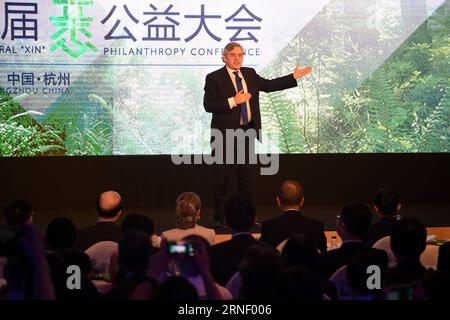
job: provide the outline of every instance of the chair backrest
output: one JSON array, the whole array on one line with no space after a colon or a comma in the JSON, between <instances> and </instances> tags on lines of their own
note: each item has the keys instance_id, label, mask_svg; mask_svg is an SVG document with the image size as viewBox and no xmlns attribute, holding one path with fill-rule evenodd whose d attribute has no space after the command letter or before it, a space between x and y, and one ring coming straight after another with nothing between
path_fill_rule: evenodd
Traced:
<instances>
[{"instance_id":1,"label":"chair backrest","mask_svg":"<svg viewBox=\"0 0 450 320\"><path fill-rule=\"evenodd\" d=\"M393 267L397 264L397 260L394 254L391 249L391 241L390 236L385 236L377 241L372 247L376 249L378 249L382 250L386 252L388 256L388 261L389 267Z\"/></svg>"},{"instance_id":2,"label":"chair backrest","mask_svg":"<svg viewBox=\"0 0 450 320\"><path fill-rule=\"evenodd\" d=\"M437 269L437 262L439 254L439 247L438 245L428 244L425 249L423 253L421 255L420 260L423 266L427 268L431 268L435 270Z\"/></svg>"},{"instance_id":3,"label":"chair backrest","mask_svg":"<svg viewBox=\"0 0 450 320\"><path fill-rule=\"evenodd\" d=\"M276 248L279 253L281 253L282 252L284 247L288 240L289 239L286 239L284 240L278 244Z\"/></svg>"},{"instance_id":4,"label":"chair backrest","mask_svg":"<svg viewBox=\"0 0 450 320\"><path fill-rule=\"evenodd\" d=\"M346 265L345 265L340 268L331 276L329 280L335 284L337 292L337 296L339 300L344 300L351 299L351 294L348 285L346 271Z\"/></svg>"},{"instance_id":5,"label":"chair backrest","mask_svg":"<svg viewBox=\"0 0 450 320\"><path fill-rule=\"evenodd\" d=\"M431 244L428 244L424 251L421 255L420 260L423 266L427 268L431 268L436 269L437 267L437 262L438 256L439 246ZM388 255L389 267L396 266L397 260L391 249L390 240L390 236L386 236L376 242L373 246L373 248L384 250Z\"/></svg>"},{"instance_id":6,"label":"chair backrest","mask_svg":"<svg viewBox=\"0 0 450 320\"><path fill-rule=\"evenodd\" d=\"M118 253L118 243L111 241L102 241L95 244L88 248L85 252L90 258L92 264L93 270L95 274L109 274L109 267L111 256L116 253Z\"/></svg>"},{"instance_id":7,"label":"chair backrest","mask_svg":"<svg viewBox=\"0 0 450 320\"><path fill-rule=\"evenodd\" d=\"M234 299L236 299L239 297L240 291L242 284L242 280L239 271L238 271L231 277L226 286L226 287Z\"/></svg>"}]
</instances>

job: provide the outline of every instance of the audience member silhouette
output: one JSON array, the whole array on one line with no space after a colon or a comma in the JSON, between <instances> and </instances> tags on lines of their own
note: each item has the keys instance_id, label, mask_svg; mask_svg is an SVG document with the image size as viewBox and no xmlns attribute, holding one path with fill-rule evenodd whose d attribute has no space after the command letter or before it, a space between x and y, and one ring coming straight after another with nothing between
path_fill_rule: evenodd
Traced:
<instances>
[{"instance_id":1,"label":"audience member silhouette","mask_svg":"<svg viewBox=\"0 0 450 320\"><path fill-rule=\"evenodd\" d=\"M104 295L104 299L121 299L123 300L130 299L138 286L144 282L149 283L151 288L146 298L150 299L153 294L153 290L156 286L156 282L147 276L148 262L152 254L152 246L147 234L140 230L136 229L131 229L125 233L119 243L119 258L118 256L119 267L124 276L123 279L120 279L109 292Z\"/></svg>"},{"instance_id":2,"label":"audience member silhouette","mask_svg":"<svg viewBox=\"0 0 450 320\"><path fill-rule=\"evenodd\" d=\"M319 301L323 299L323 294L321 280L317 274L306 268L298 266L294 266L286 269L281 273L278 289L277 298L283 300L290 300L313 301Z\"/></svg>"},{"instance_id":3,"label":"audience member silhouette","mask_svg":"<svg viewBox=\"0 0 450 320\"><path fill-rule=\"evenodd\" d=\"M437 265L437 269L441 271L446 271L450 274L450 242L446 242L448 243L443 244L439 247L439 251Z\"/></svg>"},{"instance_id":4,"label":"audience member silhouette","mask_svg":"<svg viewBox=\"0 0 450 320\"><path fill-rule=\"evenodd\" d=\"M348 263L346 268L347 284L354 300L373 300L378 299L381 294L385 279L388 266L388 257L385 251L370 248L366 251L358 253L352 257ZM370 287L367 285L369 281Z\"/></svg>"},{"instance_id":5,"label":"audience member silhouette","mask_svg":"<svg viewBox=\"0 0 450 320\"><path fill-rule=\"evenodd\" d=\"M375 213L380 214L380 219L369 227L364 237L364 242L368 247L372 247L376 242L382 238L391 234L392 228L395 222L399 217L398 213L401 208L400 198L397 192L390 188L385 188L380 190L375 194L373 202L373 206Z\"/></svg>"},{"instance_id":6,"label":"audience member silhouette","mask_svg":"<svg viewBox=\"0 0 450 320\"><path fill-rule=\"evenodd\" d=\"M148 234L154 248L159 247L159 237L155 233L155 225L153 220L149 217L143 214L137 213L131 213L126 215L122 222L121 226L121 230L122 234L126 233L129 229L138 229Z\"/></svg>"},{"instance_id":7,"label":"audience member silhouette","mask_svg":"<svg viewBox=\"0 0 450 320\"><path fill-rule=\"evenodd\" d=\"M73 300L78 299L92 299L98 296L98 291L92 283L91 278L92 267L88 255L76 248L76 226L70 219L63 217L56 218L50 222L47 228L45 236L45 242L47 246L47 259L57 299ZM66 270L72 265L79 267L81 272L80 289L74 290L69 289L67 285L68 274Z\"/></svg>"},{"instance_id":8,"label":"audience member silhouette","mask_svg":"<svg viewBox=\"0 0 450 320\"><path fill-rule=\"evenodd\" d=\"M397 260L397 265L394 267L388 270L386 282L387 285L392 285L408 283L412 283L416 281L420 281L426 270L420 261L420 257L426 247L427 231L421 222L415 218L405 218L398 221L394 224L391 235L391 248Z\"/></svg>"},{"instance_id":9,"label":"audience member silhouette","mask_svg":"<svg viewBox=\"0 0 450 320\"><path fill-rule=\"evenodd\" d=\"M31 205L28 201L16 200L8 204L4 209L4 215L6 223L11 226L18 226L24 224L33 224L33 213Z\"/></svg>"},{"instance_id":10,"label":"audience member silhouette","mask_svg":"<svg viewBox=\"0 0 450 320\"><path fill-rule=\"evenodd\" d=\"M233 275L238 271L239 264L243 258L246 250L253 245L261 245L262 243L254 239L250 231L255 222L256 216L256 211L253 205L243 198L235 197L226 202L224 208L226 225L230 228L232 235L231 239L212 246L212 261L211 270L214 277L220 285L225 286Z\"/></svg>"},{"instance_id":11,"label":"audience member silhouette","mask_svg":"<svg viewBox=\"0 0 450 320\"><path fill-rule=\"evenodd\" d=\"M277 250L271 247L263 246L252 246L247 251L239 267L239 273L241 277L241 286L240 293L238 298L246 300L268 300L276 298L279 279L283 269L282 260Z\"/></svg>"},{"instance_id":12,"label":"audience member silhouette","mask_svg":"<svg viewBox=\"0 0 450 320\"><path fill-rule=\"evenodd\" d=\"M261 227L261 235L260 240L269 244L275 247L290 236L294 234L306 234L313 240L316 246L321 252L325 252L327 248L323 223L311 218L305 216L300 212L305 200L302 186L297 181L287 180L280 187L276 199L276 203L283 214L270 220L263 221Z\"/></svg>"},{"instance_id":13,"label":"audience member silhouette","mask_svg":"<svg viewBox=\"0 0 450 320\"><path fill-rule=\"evenodd\" d=\"M201 212L201 199L195 192L185 192L178 197L175 204L176 228L168 230L162 233L161 237L167 239L167 241L177 241L189 235L199 235L206 239L211 245L214 244L216 234L215 233L214 229L206 228L198 224Z\"/></svg>"},{"instance_id":14,"label":"audience member silhouette","mask_svg":"<svg viewBox=\"0 0 450 320\"><path fill-rule=\"evenodd\" d=\"M120 230L116 224L116 221L122 213L122 198L116 191L108 191L101 193L97 200L97 223L93 226L85 228L79 231L78 236L78 248L83 251L85 251L93 245L102 241L108 241L119 242L121 238L121 234Z\"/></svg>"},{"instance_id":15,"label":"audience member silhouette","mask_svg":"<svg viewBox=\"0 0 450 320\"><path fill-rule=\"evenodd\" d=\"M287 241L282 249L281 256L285 268L296 267L302 267L307 269L319 276L321 288L324 294L325 294L331 299L337 299L337 294L335 285L327 279L321 277L318 271L319 252L312 240L305 235L301 234L302 235L292 235Z\"/></svg>"},{"instance_id":16,"label":"audience member silhouette","mask_svg":"<svg viewBox=\"0 0 450 320\"><path fill-rule=\"evenodd\" d=\"M16 239L14 242L21 245L15 246L16 250L14 255L8 255L7 264L4 271L4 276L7 281L7 299L12 300L51 300L55 299L53 284L45 255L45 249L43 241L41 239L35 226L26 223L9 230ZM2 236L5 236L5 230L2 230Z\"/></svg>"},{"instance_id":17,"label":"audience member silhouette","mask_svg":"<svg viewBox=\"0 0 450 320\"><path fill-rule=\"evenodd\" d=\"M337 218L337 232L343 241L340 248L323 253L320 258L319 263L319 267L322 277L329 278L341 267L347 264L353 255L354 255L367 249L362 242L362 238L370 225L372 217L372 214L369 208L362 204L352 204L344 207L341 211Z\"/></svg>"}]
</instances>

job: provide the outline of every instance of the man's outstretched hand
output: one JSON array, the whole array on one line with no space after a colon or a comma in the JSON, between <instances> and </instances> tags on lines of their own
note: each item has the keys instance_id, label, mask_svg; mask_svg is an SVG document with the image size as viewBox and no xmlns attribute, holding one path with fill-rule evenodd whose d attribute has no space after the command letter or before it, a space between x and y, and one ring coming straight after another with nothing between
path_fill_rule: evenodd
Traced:
<instances>
[{"instance_id":1,"label":"man's outstretched hand","mask_svg":"<svg viewBox=\"0 0 450 320\"><path fill-rule=\"evenodd\" d=\"M312 67L309 66L304 68L300 69L299 68L298 64L297 64L293 74L294 79L297 80L297 79L302 77L308 74L312 71Z\"/></svg>"}]
</instances>

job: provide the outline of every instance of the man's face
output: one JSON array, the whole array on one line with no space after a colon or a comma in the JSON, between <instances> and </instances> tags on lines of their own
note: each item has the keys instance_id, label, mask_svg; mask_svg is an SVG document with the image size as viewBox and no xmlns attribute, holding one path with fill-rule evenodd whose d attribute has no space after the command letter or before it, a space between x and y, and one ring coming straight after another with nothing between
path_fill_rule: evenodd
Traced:
<instances>
[{"instance_id":1,"label":"man's face","mask_svg":"<svg viewBox=\"0 0 450 320\"><path fill-rule=\"evenodd\" d=\"M243 52L241 48L237 46L232 50L224 54L223 58L227 67L231 68L236 70L241 68L243 61Z\"/></svg>"}]
</instances>

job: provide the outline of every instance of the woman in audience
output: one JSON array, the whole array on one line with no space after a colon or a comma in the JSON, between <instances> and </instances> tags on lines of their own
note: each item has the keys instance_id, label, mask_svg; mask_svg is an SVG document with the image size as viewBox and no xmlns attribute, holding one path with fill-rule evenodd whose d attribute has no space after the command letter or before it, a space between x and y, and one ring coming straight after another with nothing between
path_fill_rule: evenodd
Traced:
<instances>
[{"instance_id":1,"label":"woman in audience","mask_svg":"<svg viewBox=\"0 0 450 320\"><path fill-rule=\"evenodd\" d=\"M168 241L177 241L189 235L199 235L206 239L210 245L213 245L215 240L215 231L212 229L206 228L197 224L198 220L200 219L201 205L201 201L199 196L193 192L185 192L178 197L175 204L176 225L177 227L166 231L162 233L161 237L166 239Z\"/></svg>"}]
</instances>

